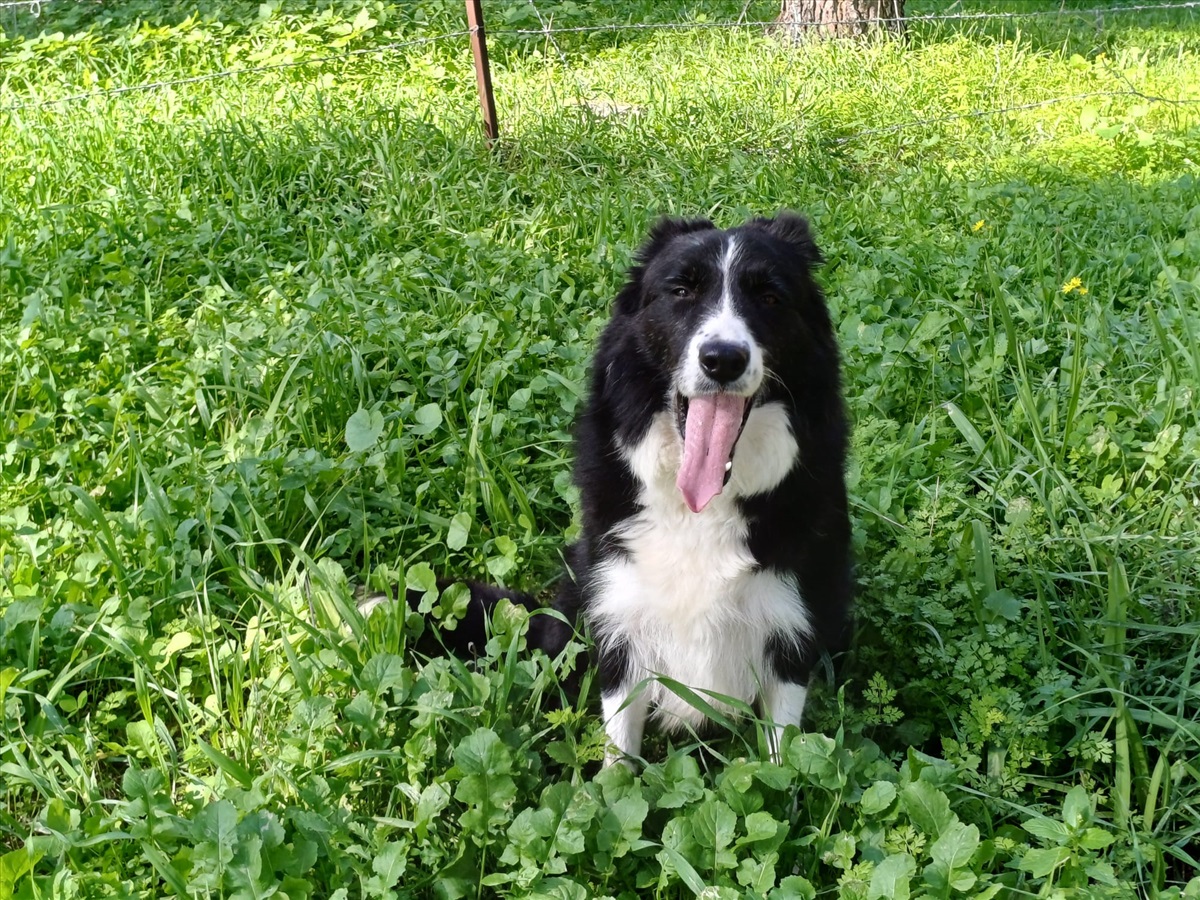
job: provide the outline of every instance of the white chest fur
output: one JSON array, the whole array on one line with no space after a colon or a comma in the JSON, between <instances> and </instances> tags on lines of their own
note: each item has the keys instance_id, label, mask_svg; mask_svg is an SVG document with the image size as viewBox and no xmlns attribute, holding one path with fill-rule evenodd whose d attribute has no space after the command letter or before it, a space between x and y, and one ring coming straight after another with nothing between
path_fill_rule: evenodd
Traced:
<instances>
[{"instance_id":1,"label":"white chest fur","mask_svg":"<svg viewBox=\"0 0 1200 900\"><path fill-rule=\"evenodd\" d=\"M737 510L736 498L760 494L778 485L797 462L797 447L785 410L775 403L753 409L737 446L730 482L701 513L690 512L675 484L682 444L668 413L659 415L643 440L624 453L641 486L641 511L616 531L629 555L602 564L588 613L594 633L603 645L625 645L633 682L658 673L696 689L752 702L767 688L771 677L765 666L765 646L773 633L808 631L808 618L792 576L759 568L747 545L748 525ZM658 682L648 685L646 698L667 727L699 722L704 716Z\"/></svg>"}]
</instances>

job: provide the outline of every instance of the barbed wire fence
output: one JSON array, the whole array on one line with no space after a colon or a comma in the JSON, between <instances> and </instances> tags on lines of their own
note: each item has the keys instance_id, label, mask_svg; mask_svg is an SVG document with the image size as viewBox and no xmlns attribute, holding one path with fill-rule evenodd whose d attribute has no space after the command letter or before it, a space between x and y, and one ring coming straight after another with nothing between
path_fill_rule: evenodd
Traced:
<instances>
[{"instance_id":1,"label":"barbed wire fence","mask_svg":"<svg viewBox=\"0 0 1200 900\"><path fill-rule=\"evenodd\" d=\"M40 16L44 4L54 2L54 0L0 0L0 15L11 19L14 29L18 22L18 14L30 13L35 18Z\"/></svg>"},{"instance_id":2,"label":"barbed wire fence","mask_svg":"<svg viewBox=\"0 0 1200 900\"><path fill-rule=\"evenodd\" d=\"M280 62L223 69L190 76L99 88L46 99L28 98L0 106L0 114L10 114L25 110L58 108L183 86L293 69L314 68L364 57L383 57L421 47L456 42L465 53L469 45L474 58L483 122L490 143L499 137L499 126L486 41L523 41L540 38L574 84L579 97L585 97L587 88L559 38L580 35L727 30L781 30L776 20L746 20L747 3L737 20L586 24L556 27L534 0L526 0L539 28L488 28L483 21L482 0L466 0L465 28L382 44ZM906 28L954 23L979 25L1055 19L1074 22L1091 21L1100 32L1108 18L1166 11L1200 14L1200 0L1171 0L1094 7L1085 9L1064 7L1018 11L976 12L963 11L873 18L871 22L882 26L903 23ZM862 129L835 139L835 143L848 143L858 139L963 120L982 119L1097 98L1129 97L1152 103L1188 105L1200 103L1200 97L1163 97L1141 89L1124 73L1111 66L1107 69L1118 86L1020 103L952 112ZM40 17L50 8L61 8L69 3L103 6L105 0L0 0L0 13ZM857 20L834 19L786 23L793 44L803 32L861 23ZM780 36L781 47L789 40Z\"/></svg>"},{"instance_id":3,"label":"barbed wire fence","mask_svg":"<svg viewBox=\"0 0 1200 900\"><path fill-rule=\"evenodd\" d=\"M542 37L566 70L571 71L570 63L557 36L631 32L697 31L715 29L755 29L789 33L791 44L799 44L806 32L828 32L841 26L861 24L861 20L836 18L782 23L776 20L746 20L749 0L736 21L705 21L578 25L555 28L537 6L538 0L527 0L541 27L506 29L489 32L495 36L526 39ZM1018 11L976 12L964 11L901 16L883 15L869 19L870 25L889 26L900 24L910 28L942 23L979 24L994 22L1008 23L1051 19L1071 21L1092 20L1098 32L1103 30L1106 17L1162 11L1197 13L1200 9L1200 0L1169 0L1165 2L1130 3L1080 9L1064 7ZM842 145L863 138L963 120L982 119L1069 103L1103 98L1132 97L1148 102L1187 105L1200 104L1200 98L1169 98L1146 92L1132 83L1127 75L1109 64L1105 69L1122 87L1106 90L1094 90L1033 101L918 118L878 127L864 128L833 140ZM585 92L577 74L575 79L581 98Z\"/></svg>"}]
</instances>

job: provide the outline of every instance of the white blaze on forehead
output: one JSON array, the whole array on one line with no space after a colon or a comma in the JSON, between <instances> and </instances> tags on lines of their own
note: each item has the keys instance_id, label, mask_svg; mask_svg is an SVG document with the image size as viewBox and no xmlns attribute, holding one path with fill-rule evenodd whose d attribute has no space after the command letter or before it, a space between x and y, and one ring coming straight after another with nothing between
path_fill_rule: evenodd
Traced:
<instances>
[{"instance_id":1,"label":"white blaze on forehead","mask_svg":"<svg viewBox=\"0 0 1200 900\"><path fill-rule=\"evenodd\" d=\"M689 343L679 371L677 389L686 396L691 397L717 392L718 387L700 366L700 347L712 339L741 345L748 349L749 359L745 372L737 381L720 387L721 391L742 396L751 396L761 384L764 372L763 354L748 325L735 308L734 293L736 270L741 254L741 248L735 235L726 235L719 266L721 285L720 303L715 311L699 324Z\"/></svg>"},{"instance_id":2,"label":"white blaze on forehead","mask_svg":"<svg viewBox=\"0 0 1200 900\"><path fill-rule=\"evenodd\" d=\"M747 404L761 384L764 372L763 355L747 324L735 309L733 293L740 250L736 237L727 234L720 264L721 292L717 310L700 324L690 342L678 377L677 390L689 399L684 427L684 446L682 463L678 472L677 485L692 512L702 511L710 500L722 491L742 425ZM710 341L719 341L744 347L749 358L744 373L731 383L719 385L705 373L700 361L702 348Z\"/></svg>"},{"instance_id":3,"label":"white blaze on forehead","mask_svg":"<svg viewBox=\"0 0 1200 900\"><path fill-rule=\"evenodd\" d=\"M722 291L721 302L721 312L732 311L732 272L738 253L739 248L736 237L732 235L727 235L727 241L721 264Z\"/></svg>"}]
</instances>

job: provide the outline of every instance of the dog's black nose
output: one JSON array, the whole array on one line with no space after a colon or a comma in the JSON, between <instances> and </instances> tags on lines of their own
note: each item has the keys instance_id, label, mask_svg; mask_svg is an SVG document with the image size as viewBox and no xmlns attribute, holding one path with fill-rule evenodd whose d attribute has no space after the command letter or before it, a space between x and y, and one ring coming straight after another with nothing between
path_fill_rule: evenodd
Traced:
<instances>
[{"instance_id":1,"label":"dog's black nose","mask_svg":"<svg viewBox=\"0 0 1200 900\"><path fill-rule=\"evenodd\" d=\"M749 348L742 344L719 340L709 340L699 347L699 356L701 367L705 373L717 382L723 385L734 381L744 373L749 361Z\"/></svg>"}]
</instances>

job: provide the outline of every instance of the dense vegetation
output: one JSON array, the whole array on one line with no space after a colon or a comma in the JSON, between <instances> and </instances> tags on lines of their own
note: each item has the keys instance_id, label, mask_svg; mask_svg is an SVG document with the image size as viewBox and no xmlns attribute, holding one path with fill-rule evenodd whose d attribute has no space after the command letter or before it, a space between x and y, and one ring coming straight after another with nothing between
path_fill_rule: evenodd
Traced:
<instances>
[{"instance_id":1,"label":"dense vegetation","mask_svg":"<svg viewBox=\"0 0 1200 900\"><path fill-rule=\"evenodd\" d=\"M914 23L904 41L786 46L761 27L562 32L551 39L506 31L635 21L707 24L737 19L745 3L487 1L503 137L492 151L481 138L466 38L424 39L463 28L461 2L54 2L0 16L0 898L132 896L275 897L935 897L1200 895L1200 513L1200 16L1190 7L1095 14L1080 3L955 3L954 10L1052 11L1052 16ZM506 612L476 665L416 654L422 619L386 609L364 621L353 609L353 585L430 587L434 574L461 573L539 591L551 585L573 523L569 436L591 347L632 250L656 213L708 214L724 225L787 206L809 213L829 261L822 273L841 338L856 443L851 471L859 590L856 650L833 664L778 765L751 721L683 746L652 745L645 767L599 769L604 737L594 706L561 704L562 666L521 652L522 616ZM428 593L432 616L452 626L456 599ZM775 3L747 7L748 21L770 19ZM945 7L911 0L911 14Z\"/></svg>"}]
</instances>

